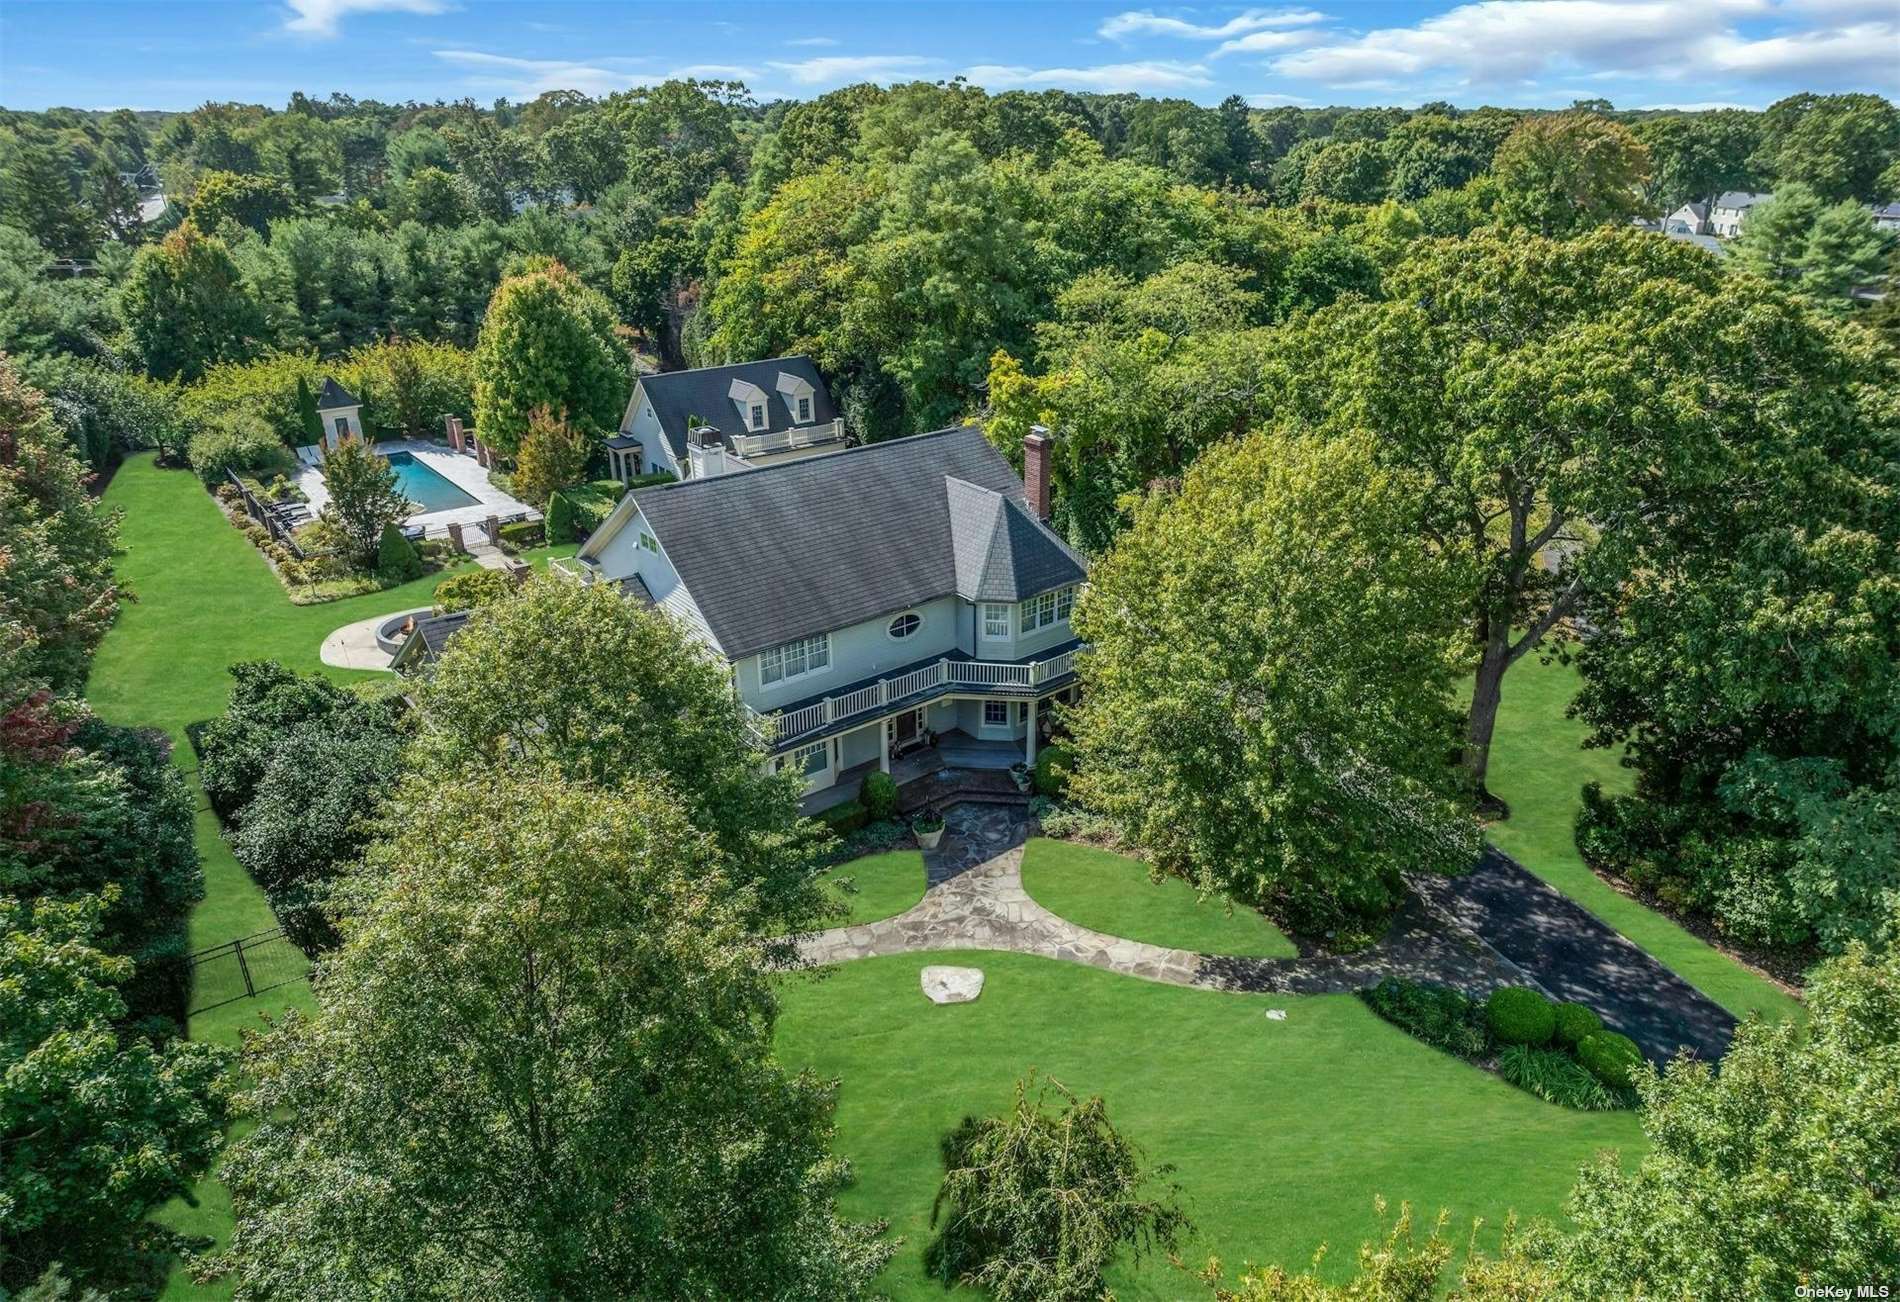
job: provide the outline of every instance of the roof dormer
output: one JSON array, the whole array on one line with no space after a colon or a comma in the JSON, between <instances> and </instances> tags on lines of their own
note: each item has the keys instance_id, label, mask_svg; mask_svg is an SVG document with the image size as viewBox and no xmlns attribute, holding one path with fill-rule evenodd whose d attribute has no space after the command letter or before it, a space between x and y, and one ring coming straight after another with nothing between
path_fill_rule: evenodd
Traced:
<instances>
[{"instance_id":1,"label":"roof dormer","mask_svg":"<svg viewBox=\"0 0 1900 1302\"><path fill-rule=\"evenodd\" d=\"M744 429L754 432L766 430L770 423L768 395L764 389L744 379L734 378L729 386L728 395L738 409L739 418Z\"/></svg>"},{"instance_id":2,"label":"roof dormer","mask_svg":"<svg viewBox=\"0 0 1900 1302\"><path fill-rule=\"evenodd\" d=\"M776 386L796 424L807 424L815 418L815 388L807 379L791 373L782 371L777 375Z\"/></svg>"}]
</instances>

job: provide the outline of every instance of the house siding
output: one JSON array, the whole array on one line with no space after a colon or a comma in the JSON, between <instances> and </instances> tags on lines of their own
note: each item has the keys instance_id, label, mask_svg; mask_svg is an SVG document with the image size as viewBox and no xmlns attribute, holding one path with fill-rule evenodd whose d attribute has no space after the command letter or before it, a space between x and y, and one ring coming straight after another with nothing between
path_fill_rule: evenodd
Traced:
<instances>
[{"instance_id":1,"label":"house siding","mask_svg":"<svg viewBox=\"0 0 1900 1302\"><path fill-rule=\"evenodd\" d=\"M737 662L736 671L742 697L751 707L762 712L871 677L960 648L961 602L952 596L908 608L923 617L923 627L913 636L898 642L886 635L890 620L904 611L899 610L831 633L831 664L827 670L767 685L760 680L760 656L748 656Z\"/></svg>"},{"instance_id":2,"label":"house siding","mask_svg":"<svg viewBox=\"0 0 1900 1302\"><path fill-rule=\"evenodd\" d=\"M596 558L603 573L616 576L637 573L653 596L656 606L676 618L701 642L715 650L720 649L703 614L662 549L659 553L650 552L639 545L640 534L652 532L636 505L628 521L602 548Z\"/></svg>"},{"instance_id":3,"label":"house siding","mask_svg":"<svg viewBox=\"0 0 1900 1302\"><path fill-rule=\"evenodd\" d=\"M638 383L629 406L629 417L623 425L622 432L640 439L643 451L643 466L646 472L662 469L668 470L678 478L687 478L664 435L652 406Z\"/></svg>"}]
</instances>

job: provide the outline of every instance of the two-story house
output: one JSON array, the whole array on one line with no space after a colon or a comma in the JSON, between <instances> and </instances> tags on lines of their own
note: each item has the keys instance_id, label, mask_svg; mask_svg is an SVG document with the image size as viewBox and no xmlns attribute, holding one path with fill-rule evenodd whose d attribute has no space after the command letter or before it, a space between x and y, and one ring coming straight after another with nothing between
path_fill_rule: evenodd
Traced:
<instances>
[{"instance_id":1,"label":"two-story house","mask_svg":"<svg viewBox=\"0 0 1900 1302\"><path fill-rule=\"evenodd\" d=\"M824 381L809 357L794 356L683 371L646 374L636 381L616 437L608 441L611 473L623 483L642 474L665 470L679 479L705 478L835 451L844 444L845 431Z\"/></svg>"},{"instance_id":2,"label":"two-story house","mask_svg":"<svg viewBox=\"0 0 1900 1302\"><path fill-rule=\"evenodd\" d=\"M1711 235L1710 203L1700 200L1685 203L1662 219L1661 229L1666 235Z\"/></svg>"},{"instance_id":3,"label":"two-story house","mask_svg":"<svg viewBox=\"0 0 1900 1302\"><path fill-rule=\"evenodd\" d=\"M630 492L561 572L585 582L610 582L678 619L730 665L737 695L768 731L773 764L803 773L809 794L843 786L853 795L863 774L938 746L944 755L987 757L987 767L1033 761L1048 701L1073 690L1076 644L1069 618L1086 573L1083 561L1047 526L1050 441L1038 430L1025 441L1027 488L978 428L960 427L762 467L749 473L694 479Z\"/></svg>"},{"instance_id":4,"label":"two-story house","mask_svg":"<svg viewBox=\"0 0 1900 1302\"><path fill-rule=\"evenodd\" d=\"M1763 193L1730 191L1723 193L1716 198L1709 219L1710 233L1722 238L1734 238L1741 233L1750 209L1771 199L1773 193Z\"/></svg>"}]
</instances>

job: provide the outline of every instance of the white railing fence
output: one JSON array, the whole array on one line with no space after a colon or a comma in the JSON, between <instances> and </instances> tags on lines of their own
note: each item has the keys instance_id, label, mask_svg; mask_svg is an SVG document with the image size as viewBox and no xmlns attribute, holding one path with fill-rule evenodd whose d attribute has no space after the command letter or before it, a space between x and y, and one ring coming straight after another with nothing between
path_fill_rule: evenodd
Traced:
<instances>
[{"instance_id":1,"label":"white railing fence","mask_svg":"<svg viewBox=\"0 0 1900 1302\"><path fill-rule=\"evenodd\" d=\"M761 717L783 738L798 737L818 729L942 687L965 686L989 690L1029 690L1073 671L1076 652L1065 651L1046 660L1027 663L941 660L900 675L880 680L861 688L802 707Z\"/></svg>"},{"instance_id":2,"label":"white railing fence","mask_svg":"<svg viewBox=\"0 0 1900 1302\"><path fill-rule=\"evenodd\" d=\"M841 439L843 435L843 421L839 419L825 424L798 427L764 434L736 434L731 437L735 452L744 458L777 451L808 447Z\"/></svg>"}]
</instances>

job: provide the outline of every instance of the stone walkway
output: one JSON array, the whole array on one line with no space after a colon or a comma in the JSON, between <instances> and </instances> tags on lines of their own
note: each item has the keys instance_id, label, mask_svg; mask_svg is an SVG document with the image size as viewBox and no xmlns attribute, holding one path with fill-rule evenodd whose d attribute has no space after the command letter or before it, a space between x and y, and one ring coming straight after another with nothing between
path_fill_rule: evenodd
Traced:
<instances>
[{"instance_id":1,"label":"stone walkway","mask_svg":"<svg viewBox=\"0 0 1900 1302\"><path fill-rule=\"evenodd\" d=\"M930 886L923 900L907 912L876 922L833 929L802 939L801 956L815 965L903 953L976 949L1007 950L1084 964L1151 981L1247 993L1338 993L1366 987L1389 975L1444 982L1480 996L1501 985L1524 983L1525 977L1474 938L1448 926L1416 901L1402 911L1384 940L1360 954L1282 959L1210 956L1095 932L1054 914L1031 898L1022 884L1021 867L1026 825L1022 811L1004 806L964 804L947 810L945 843L925 858Z\"/></svg>"}]
</instances>

